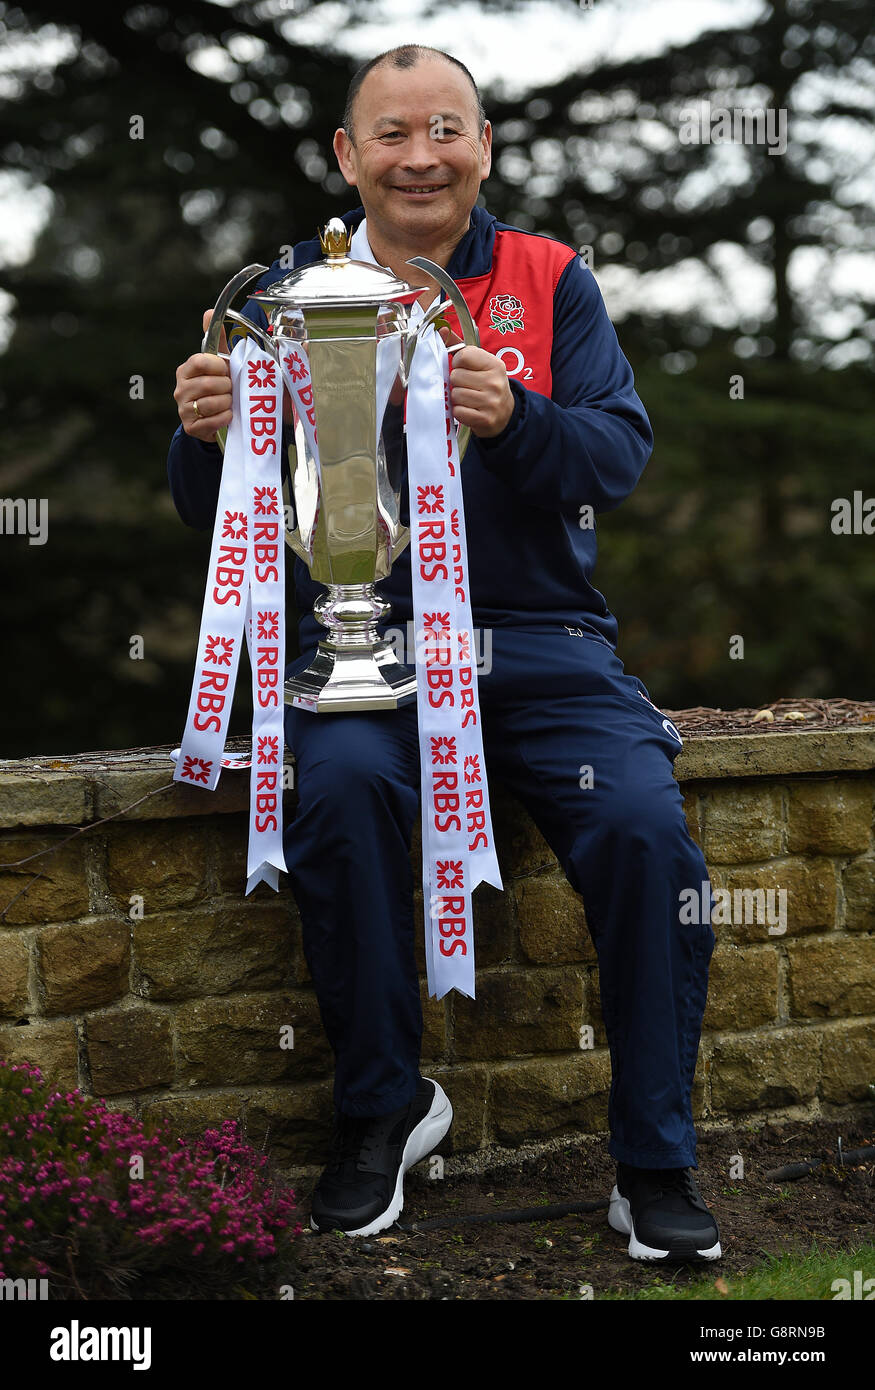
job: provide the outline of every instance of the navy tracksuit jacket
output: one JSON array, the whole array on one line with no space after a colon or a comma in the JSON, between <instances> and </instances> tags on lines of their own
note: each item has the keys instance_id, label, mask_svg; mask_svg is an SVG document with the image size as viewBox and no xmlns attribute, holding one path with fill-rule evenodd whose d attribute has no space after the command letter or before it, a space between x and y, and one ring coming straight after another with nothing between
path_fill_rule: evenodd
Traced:
<instances>
[{"instance_id":1,"label":"navy tracksuit jacket","mask_svg":"<svg viewBox=\"0 0 875 1390\"><path fill-rule=\"evenodd\" d=\"M473 623L492 662L478 677L486 766L527 807L582 899L598 956L602 1011L611 1055L610 1152L619 1160L642 1168L696 1165L690 1098L714 938L710 923L680 923L681 891L708 882L704 859L689 835L672 766L681 738L616 656L617 624L591 580L597 550L593 516L616 507L634 489L652 449L652 431L593 276L570 247L502 224L478 206L447 268L464 293L486 349L502 356L516 404L508 427L495 439L471 439L462 467ZM422 1018L413 947L414 915L409 845L419 806L419 757L415 704L397 711L320 716L288 707L285 734L296 755L299 804L284 836L285 858L304 929L304 947L335 1061L335 1103L345 1114L387 1114L411 1100L418 1080ZM221 469L219 448L191 439L179 427L171 443L167 467L174 502L185 523L203 529L213 524ZM322 630L310 609L320 589L297 557L293 567L302 654L286 674L308 666ZM376 590L393 605L387 626L402 628L413 618L409 546ZM318 238L295 246L294 267L320 259ZM288 272L275 261L259 289ZM352 228L365 216L361 207L343 219ZM262 309L249 304L245 312L264 326Z\"/></svg>"}]
</instances>

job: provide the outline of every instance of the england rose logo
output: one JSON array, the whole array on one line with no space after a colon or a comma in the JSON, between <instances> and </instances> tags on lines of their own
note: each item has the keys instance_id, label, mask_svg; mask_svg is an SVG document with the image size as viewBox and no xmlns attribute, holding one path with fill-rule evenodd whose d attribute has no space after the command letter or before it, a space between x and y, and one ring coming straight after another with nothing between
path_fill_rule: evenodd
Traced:
<instances>
[{"instance_id":1,"label":"england rose logo","mask_svg":"<svg viewBox=\"0 0 875 1390\"><path fill-rule=\"evenodd\" d=\"M514 296L505 294L492 297L489 304L489 309L491 317L491 326L503 334L524 328L524 305Z\"/></svg>"}]
</instances>

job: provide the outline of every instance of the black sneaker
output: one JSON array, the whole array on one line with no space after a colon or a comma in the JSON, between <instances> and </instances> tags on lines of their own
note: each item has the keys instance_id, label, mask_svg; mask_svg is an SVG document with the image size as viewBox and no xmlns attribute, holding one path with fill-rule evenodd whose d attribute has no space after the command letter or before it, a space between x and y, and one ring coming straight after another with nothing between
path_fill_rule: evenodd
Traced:
<instances>
[{"instance_id":1,"label":"black sneaker","mask_svg":"<svg viewBox=\"0 0 875 1390\"><path fill-rule=\"evenodd\" d=\"M617 1181L610 1198L608 1221L612 1228L630 1237L628 1252L632 1258L643 1260L661 1260L707 1261L720 1258L722 1254L717 1226L698 1190L690 1169L646 1169L617 1164Z\"/></svg>"},{"instance_id":2,"label":"black sneaker","mask_svg":"<svg viewBox=\"0 0 875 1390\"><path fill-rule=\"evenodd\" d=\"M340 1116L335 1127L331 1158L312 1195L310 1224L313 1231L340 1230L350 1235L372 1235L394 1224L403 1209L403 1178L406 1171L433 1151L449 1129L453 1116L452 1106L438 1082L422 1077L413 1101L392 1114L375 1118Z\"/></svg>"}]
</instances>

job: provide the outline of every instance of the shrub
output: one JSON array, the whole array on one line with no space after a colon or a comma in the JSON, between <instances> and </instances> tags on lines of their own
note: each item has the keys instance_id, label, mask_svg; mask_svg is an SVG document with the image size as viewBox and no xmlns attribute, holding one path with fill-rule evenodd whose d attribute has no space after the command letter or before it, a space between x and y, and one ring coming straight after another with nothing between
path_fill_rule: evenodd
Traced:
<instances>
[{"instance_id":1,"label":"shrub","mask_svg":"<svg viewBox=\"0 0 875 1390\"><path fill-rule=\"evenodd\" d=\"M273 1298L301 1225L291 1225L295 1194L269 1177L266 1154L257 1152L239 1135L236 1121L227 1121L192 1143L173 1137L166 1120L138 1121L76 1091L51 1090L37 1068L27 1063L12 1065L0 1058L0 1277L47 1277L52 1297L252 1297L252 1283Z\"/></svg>"}]
</instances>

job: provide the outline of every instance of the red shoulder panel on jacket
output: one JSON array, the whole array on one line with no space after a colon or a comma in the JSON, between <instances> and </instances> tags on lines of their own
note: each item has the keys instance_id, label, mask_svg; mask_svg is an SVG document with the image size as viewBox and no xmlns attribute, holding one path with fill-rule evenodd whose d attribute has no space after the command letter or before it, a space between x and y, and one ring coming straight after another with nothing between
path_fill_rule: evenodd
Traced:
<instances>
[{"instance_id":1,"label":"red shoulder panel on jacket","mask_svg":"<svg viewBox=\"0 0 875 1390\"><path fill-rule=\"evenodd\" d=\"M485 275L460 279L458 283L480 332L482 348L502 358L509 376L517 379L529 388L549 397L552 385L551 360L553 329L553 296L561 275L576 254L571 248L550 238L513 229L496 231L491 269ZM449 320L456 332L459 324L452 312Z\"/></svg>"}]
</instances>

